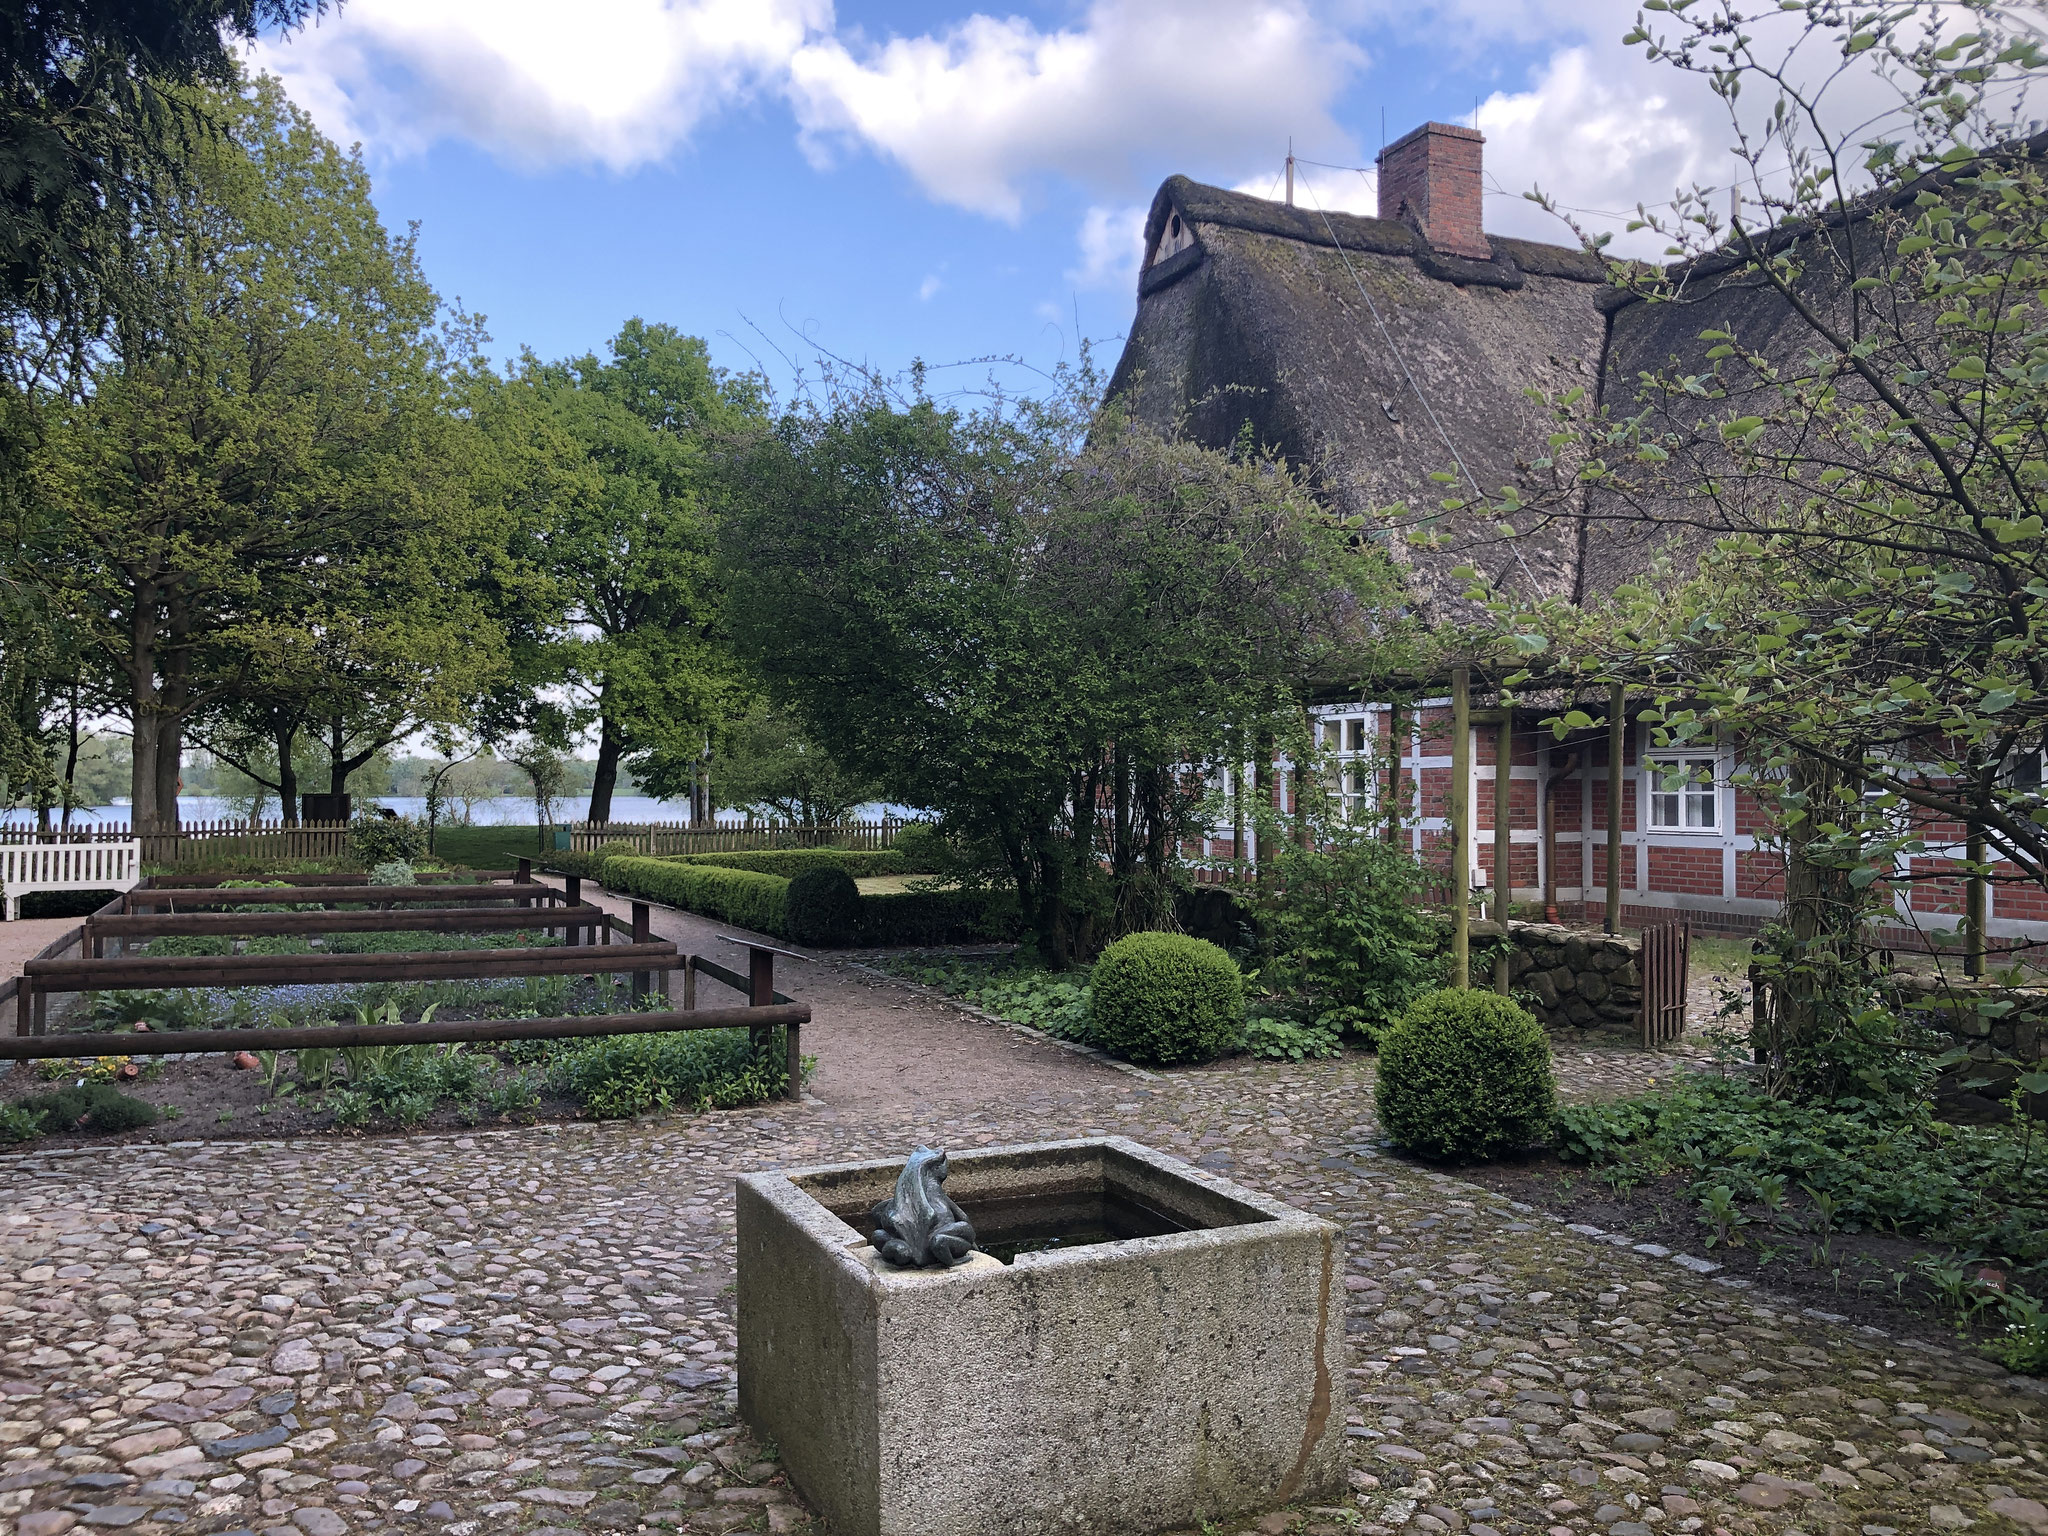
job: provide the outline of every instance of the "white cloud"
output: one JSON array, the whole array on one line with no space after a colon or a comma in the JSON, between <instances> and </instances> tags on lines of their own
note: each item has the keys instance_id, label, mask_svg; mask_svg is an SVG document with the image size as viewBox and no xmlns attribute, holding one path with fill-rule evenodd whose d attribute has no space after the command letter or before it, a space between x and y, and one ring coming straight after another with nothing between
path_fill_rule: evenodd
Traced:
<instances>
[{"instance_id":1,"label":"white cloud","mask_svg":"<svg viewBox=\"0 0 2048 1536\"><path fill-rule=\"evenodd\" d=\"M928 301L938 293L943 287L942 279L936 274L927 274L919 285L917 295L920 301Z\"/></svg>"},{"instance_id":2,"label":"white cloud","mask_svg":"<svg viewBox=\"0 0 2048 1536\"><path fill-rule=\"evenodd\" d=\"M1142 255L1143 233L1149 205L1134 204L1125 206L1091 206L1085 214L1078 232L1079 262L1065 274L1069 281L1081 289L1113 288L1134 285Z\"/></svg>"},{"instance_id":3,"label":"white cloud","mask_svg":"<svg viewBox=\"0 0 2048 1536\"><path fill-rule=\"evenodd\" d=\"M703 119L726 104L780 84L789 61L810 33L831 25L831 0L587 0L571 14L543 0L352 0L298 34L257 44L252 62L275 73L329 135L390 155L414 154L438 139L460 137L520 164L598 163L622 171L666 155Z\"/></svg>"},{"instance_id":4,"label":"white cloud","mask_svg":"<svg viewBox=\"0 0 2048 1536\"><path fill-rule=\"evenodd\" d=\"M1250 143L1278 147L1290 131L1348 144L1326 108L1364 61L1359 47L1323 24L1302 0L1094 0L1077 26L1048 32L1023 19L975 15L942 33L864 45L827 37L807 44L791 57L791 90L807 148L821 164L843 143L867 147L897 162L936 200L1012 221L1021 217L1030 181L1050 172L1102 190L1129 192L1138 173L1168 151L1184 164L1219 158L1241 162Z\"/></svg>"}]
</instances>

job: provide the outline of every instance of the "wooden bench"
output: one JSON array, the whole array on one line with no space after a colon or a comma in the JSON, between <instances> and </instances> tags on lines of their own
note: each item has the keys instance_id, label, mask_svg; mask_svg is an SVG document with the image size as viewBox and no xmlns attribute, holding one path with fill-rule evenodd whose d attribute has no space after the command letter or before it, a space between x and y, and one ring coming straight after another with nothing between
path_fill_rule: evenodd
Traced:
<instances>
[{"instance_id":1,"label":"wooden bench","mask_svg":"<svg viewBox=\"0 0 2048 1536\"><path fill-rule=\"evenodd\" d=\"M141 880L141 845L138 839L121 842L0 844L0 893L4 893L5 920L18 921L20 897L28 893L74 890L132 890Z\"/></svg>"}]
</instances>

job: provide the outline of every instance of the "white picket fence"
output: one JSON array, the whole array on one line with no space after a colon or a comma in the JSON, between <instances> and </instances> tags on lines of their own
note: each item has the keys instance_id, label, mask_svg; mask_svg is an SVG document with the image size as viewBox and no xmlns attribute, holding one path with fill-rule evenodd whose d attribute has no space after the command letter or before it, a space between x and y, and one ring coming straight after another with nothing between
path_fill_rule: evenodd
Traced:
<instances>
[{"instance_id":1,"label":"white picket fence","mask_svg":"<svg viewBox=\"0 0 2048 1536\"><path fill-rule=\"evenodd\" d=\"M0 891L4 891L5 917L9 923L18 919L20 896L33 892L72 890L132 890L141 880L142 845L138 839L119 842L0 845Z\"/></svg>"}]
</instances>

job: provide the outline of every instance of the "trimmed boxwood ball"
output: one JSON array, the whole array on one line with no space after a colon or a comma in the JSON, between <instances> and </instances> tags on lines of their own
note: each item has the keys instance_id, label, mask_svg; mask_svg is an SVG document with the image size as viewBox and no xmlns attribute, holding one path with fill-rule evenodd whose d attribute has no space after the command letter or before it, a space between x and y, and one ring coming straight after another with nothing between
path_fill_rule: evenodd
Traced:
<instances>
[{"instance_id":1,"label":"trimmed boxwood ball","mask_svg":"<svg viewBox=\"0 0 2048 1536\"><path fill-rule=\"evenodd\" d=\"M1242 1034L1244 1001L1242 976L1230 955L1214 944L1182 934L1148 932L1129 935L1106 948L1093 967L1089 1039L1100 1048L1137 1062L1172 1063L1209 1061L1236 1043Z\"/></svg>"},{"instance_id":2,"label":"trimmed boxwood ball","mask_svg":"<svg viewBox=\"0 0 2048 1536\"><path fill-rule=\"evenodd\" d=\"M1428 994L1414 1002L1380 1041L1376 1098L1379 1122L1398 1147L1441 1162L1479 1160L1540 1141L1548 1134L1553 1120L1555 1092L1549 1040L1543 1028L1520 1005L1489 991L1448 989Z\"/></svg>"},{"instance_id":3,"label":"trimmed boxwood ball","mask_svg":"<svg viewBox=\"0 0 2048 1536\"><path fill-rule=\"evenodd\" d=\"M807 868L790 879L785 901L786 935L797 943L818 946L846 945L852 942L860 917L861 899L855 880L845 869L835 866Z\"/></svg>"}]
</instances>

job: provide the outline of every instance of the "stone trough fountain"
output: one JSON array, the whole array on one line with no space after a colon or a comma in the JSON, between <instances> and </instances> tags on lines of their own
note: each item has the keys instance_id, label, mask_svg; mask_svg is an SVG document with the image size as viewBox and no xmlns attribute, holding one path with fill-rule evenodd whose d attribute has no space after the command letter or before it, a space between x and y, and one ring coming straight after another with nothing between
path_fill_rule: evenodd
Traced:
<instances>
[{"instance_id":1,"label":"stone trough fountain","mask_svg":"<svg viewBox=\"0 0 2048 1536\"><path fill-rule=\"evenodd\" d=\"M1339 1228L1122 1137L1027 1145L746 1175L737 1188L740 1413L757 1434L777 1442L788 1475L839 1536L1026 1536L1157 1531L1336 1494L1342 1487L1344 1344Z\"/></svg>"}]
</instances>

